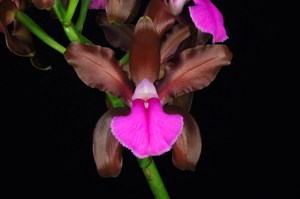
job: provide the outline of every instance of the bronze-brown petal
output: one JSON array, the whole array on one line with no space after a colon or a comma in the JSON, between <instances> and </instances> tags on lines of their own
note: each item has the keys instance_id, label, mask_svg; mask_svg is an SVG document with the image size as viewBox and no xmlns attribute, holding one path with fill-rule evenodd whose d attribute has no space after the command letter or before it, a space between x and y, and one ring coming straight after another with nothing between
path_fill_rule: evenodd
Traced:
<instances>
[{"instance_id":1,"label":"bronze-brown petal","mask_svg":"<svg viewBox=\"0 0 300 199\"><path fill-rule=\"evenodd\" d=\"M55 2L55 0L32 0L32 2L35 6L36 7L39 9L44 10L44 9L46 10L50 10L52 9Z\"/></svg>"},{"instance_id":2,"label":"bronze-brown petal","mask_svg":"<svg viewBox=\"0 0 300 199\"><path fill-rule=\"evenodd\" d=\"M9 24L13 22L14 20L14 14L17 10L16 4L14 3L10 0L3 0L1 1L0 2L0 28Z\"/></svg>"},{"instance_id":3,"label":"bronze-brown petal","mask_svg":"<svg viewBox=\"0 0 300 199\"><path fill-rule=\"evenodd\" d=\"M133 24L124 24L116 25L112 24L107 21L106 13L102 11L100 11L96 19L96 21L103 31L107 41L115 48L117 48L126 52L128 52L132 42L133 38L133 33L135 25Z\"/></svg>"},{"instance_id":4,"label":"bronze-brown petal","mask_svg":"<svg viewBox=\"0 0 300 199\"><path fill-rule=\"evenodd\" d=\"M68 47L64 55L68 63L73 66L76 72L79 77L86 85L91 87L96 88L104 92L107 92L121 99L129 106L131 102L131 98L133 94L133 84L129 81L127 73L123 71L121 67L119 62L115 59L115 55L114 51L109 48L99 46L95 45L90 45L78 42L72 42Z\"/></svg>"},{"instance_id":5,"label":"bronze-brown petal","mask_svg":"<svg viewBox=\"0 0 300 199\"><path fill-rule=\"evenodd\" d=\"M163 36L165 32L171 28L175 22L175 17L171 14L170 14L166 8L165 4L160 0L150 0L145 10L144 15L150 17L152 20L154 24L156 30L160 36L161 37Z\"/></svg>"},{"instance_id":6,"label":"bronze-brown petal","mask_svg":"<svg viewBox=\"0 0 300 199\"><path fill-rule=\"evenodd\" d=\"M146 16L142 16L138 21L135 27L133 42L132 43L129 54L129 66L131 78L135 83L136 85L146 77L150 82L154 83L158 78L159 74L160 62L160 38L154 27L152 20Z\"/></svg>"},{"instance_id":7,"label":"bronze-brown petal","mask_svg":"<svg viewBox=\"0 0 300 199\"><path fill-rule=\"evenodd\" d=\"M19 41L20 41L31 49L35 49L33 43L32 37L31 34L27 28L23 25L17 21L15 21L14 24L14 30L12 33L13 36ZM41 58L39 55L39 53L35 51L34 50L30 56L29 54L29 58L30 60L32 65L36 68L40 70L46 71L51 69L51 67L47 62L46 64L46 60Z\"/></svg>"},{"instance_id":8,"label":"bronze-brown petal","mask_svg":"<svg viewBox=\"0 0 300 199\"><path fill-rule=\"evenodd\" d=\"M122 24L127 23L134 19L138 12L140 7L141 0L125 0L127 1L121 0L107 0L106 7L107 18L109 22L109 23L118 24Z\"/></svg>"},{"instance_id":9,"label":"bronze-brown petal","mask_svg":"<svg viewBox=\"0 0 300 199\"><path fill-rule=\"evenodd\" d=\"M128 115L131 109L127 108L115 108L107 111L98 121L95 127L93 134L93 152L94 158L99 175L103 177L116 177L120 174L122 166L122 153L123 147L116 139L112 134L110 124L111 126L111 121L114 116L118 115Z\"/></svg>"},{"instance_id":10,"label":"bronze-brown petal","mask_svg":"<svg viewBox=\"0 0 300 199\"><path fill-rule=\"evenodd\" d=\"M161 55L161 64L166 62L169 60L170 60L177 50L178 47L181 43L182 42L190 36L190 30L188 26L184 26L180 24L178 24L173 27L170 33L166 34L166 38L165 39L162 43L160 51Z\"/></svg>"},{"instance_id":11,"label":"bronze-brown petal","mask_svg":"<svg viewBox=\"0 0 300 199\"><path fill-rule=\"evenodd\" d=\"M172 160L175 167L182 170L186 170L195 171L196 166L201 154L202 142L199 128L197 123L191 114L187 111L178 106L172 105L167 105L163 108L165 112L171 114L180 114L184 119L184 125L181 134L172 147Z\"/></svg>"},{"instance_id":12,"label":"bronze-brown petal","mask_svg":"<svg viewBox=\"0 0 300 199\"><path fill-rule=\"evenodd\" d=\"M220 70L223 66L230 65L232 57L232 54L229 49L226 45L201 45L194 48L190 48L183 51L176 62L167 62L163 68L165 68L165 74L164 78L158 81L157 86L157 91L162 103L163 104L167 103L169 99L187 93L202 89L207 86L213 81Z\"/></svg>"},{"instance_id":13,"label":"bronze-brown petal","mask_svg":"<svg viewBox=\"0 0 300 199\"><path fill-rule=\"evenodd\" d=\"M171 105L175 105L179 106L185 110L190 111L191 105L192 107L193 97L193 92L189 92L191 93L187 93L176 97L171 99L170 100L168 104Z\"/></svg>"},{"instance_id":14,"label":"bronze-brown petal","mask_svg":"<svg viewBox=\"0 0 300 199\"><path fill-rule=\"evenodd\" d=\"M1 23L2 30L5 35L6 43L9 50L13 53L19 56L28 57L30 57L34 55L35 51L32 46L31 40L31 36L27 30L26 32L24 28L22 32L23 33L21 38L19 33L18 32L18 28L17 21L14 21L15 35L11 34L11 33L8 29L7 24L11 23L14 18L14 14L17 10L16 6L12 1L8 0L2 0L0 4L0 25Z\"/></svg>"}]
</instances>

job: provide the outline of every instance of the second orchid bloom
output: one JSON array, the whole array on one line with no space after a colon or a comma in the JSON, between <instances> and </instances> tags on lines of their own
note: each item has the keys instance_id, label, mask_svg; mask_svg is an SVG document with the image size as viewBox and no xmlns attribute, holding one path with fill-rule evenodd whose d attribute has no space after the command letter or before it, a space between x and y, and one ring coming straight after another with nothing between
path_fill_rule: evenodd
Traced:
<instances>
[{"instance_id":1,"label":"second orchid bloom","mask_svg":"<svg viewBox=\"0 0 300 199\"><path fill-rule=\"evenodd\" d=\"M224 22L222 14L216 6L209 0L150 0L153 1L161 2L161 3L169 13L175 16L180 16L183 11L184 7L187 7L188 3L192 4L188 6L189 14L193 22L198 29L203 32L211 34L213 38L212 43L224 42L228 37L224 26ZM140 0L121 1L115 0L109 0L111 1L103 0L92 0L90 6L91 9L106 9L108 16L108 21L111 23L122 23L129 19L131 15L132 16L137 13L140 4Z\"/></svg>"}]
</instances>

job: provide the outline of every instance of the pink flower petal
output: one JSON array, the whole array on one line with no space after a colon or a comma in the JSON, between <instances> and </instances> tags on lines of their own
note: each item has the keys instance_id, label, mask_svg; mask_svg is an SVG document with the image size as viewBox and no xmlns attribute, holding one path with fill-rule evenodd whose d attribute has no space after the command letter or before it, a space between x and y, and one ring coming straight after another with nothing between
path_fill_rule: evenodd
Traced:
<instances>
[{"instance_id":1,"label":"pink flower petal","mask_svg":"<svg viewBox=\"0 0 300 199\"><path fill-rule=\"evenodd\" d=\"M113 134L122 145L129 149L138 157L142 158L148 156L147 149L148 143L149 143L148 139L147 122L148 124L147 111L144 105L144 101L140 99L135 99L132 103L131 113L127 116L117 116L112 119L111 127Z\"/></svg>"},{"instance_id":2,"label":"pink flower petal","mask_svg":"<svg viewBox=\"0 0 300 199\"><path fill-rule=\"evenodd\" d=\"M179 136L182 130L183 126L183 116L176 114L167 114L163 111L162 106L158 98L152 98L148 100L149 106L148 112L149 138L149 145L151 148L151 155L159 155L170 150L172 146L175 142Z\"/></svg>"},{"instance_id":3,"label":"pink flower petal","mask_svg":"<svg viewBox=\"0 0 300 199\"><path fill-rule=\"evenodd\" d=\"M91 0L91 2L89 6L89 9L105 9L106 7L106 0Z\"/></svg>"},{"instance_id":4,"label":"pink flower petal","mask_svg":"<svg viewBox=\"0 0 300 199\"><path fill-rule=\"evenodd\" d=\"M127 116L117 116L113 118L111 125L113 135L114 135L121 144L131 150L136 157L140 158L144 158L150 156L160 155L170 150L173 145L180 134L183 126L183 120L182 116L173 114L167 114L163 112L162 106L158 98L151 98L146 102L141 99L137 99L133 100L132 104L131 113Z\"/></svg>"},{"instance_id":5,"label":"pink flower petal","mask_svg":"<svg viewBox=\"0 0 300 199\"><path fill-rule=\"evenodd\" d=\"M191 16L191 17L197 28L204 32L212 34L213 38L212 42L214 43L218 42L222 42L228 39L224 25L223 17L220 11L208 0L194 0L195 4L195 6L190 6L189 9Z\"/></svg>"}]
</instances>

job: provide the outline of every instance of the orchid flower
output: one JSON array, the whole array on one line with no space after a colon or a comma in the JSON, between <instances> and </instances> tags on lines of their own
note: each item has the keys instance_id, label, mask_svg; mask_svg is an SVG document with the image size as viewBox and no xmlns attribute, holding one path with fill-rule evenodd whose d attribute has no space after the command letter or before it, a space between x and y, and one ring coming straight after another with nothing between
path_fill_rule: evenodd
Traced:
<instances>
[{"instance_id":1,"label":"orchid flower","mask_svg":"<svg viewBox=\"0 0 300 199\"><path fill-rule=\"evenodd\" d=\"M129 107L113 108L107 111L99 120L94 131L94 137L93 148L95 161L100 175L106 177L119 175L122 165L122 147L128 148L138 158L161 155L172 149L174 165L179 168L193 170L200 156L201 142L199 127L188 111L177 106L168 104L172 98L201 89L209 85L222 67L230 64L232 55L226 45L220 45L198 46L194 48L187 49L181 52L177 61L170 61L163 64L165 70L163 78L159 79L160 63L160 35L156 30L152 21L149 17L144 16L139 19L135 28L134 37L129 56L129 74L124 71L119 63L114 57L114 51L109 48L77 42L70 43L65 53L65 57L68 63L73 66L78 76L86 85L111 94L123 100Z\"/></svg>"},{"instance_id":2,"label":"orchid flower","mask_svg":"<svg viewBox=\"0 0 300 199\"><path fill-rule=\"evenodd\" d=\"M223 17L221 13L215 5L209 0L193 0L193 1L195 5L189 6L189 12L192 19L197 28L201 30L203 32L209 33L213 36L212 43L222 42L229 38L228 37L224 26L224 22ZM190 0L164 0L165 4L168 6L171 13L176 16L180 14L182 11L185 5Z\"/></svg>"},{"instance_id":3,"label":"orchid flower","mask_svg":"<svg viewBox=\"0 0 300 199\"><path fill-rule=\"evenodd\" d=\"M110 1L104 0L91 0L90 4L89 9L98 9L103 10L105 9L109 23L116 24L123 24L127 22L129 22L135 17L139 10L141 0L130 0L126 1L114 0L108 0Z\"/></svg>"},{"instance_id":4,"label":"orchid flower","mask_svg":"<svg viewBox=\"0 0 300 199\"><path fill-rule=\"evenodd\" d=\"M174 16L170 11L167 6L163 1L159 0L152 0L148 2L148 3L144 12L144 16L147 16L151 18L154 24L156 30L159 34L163 42L164 42L166 34L165 33L169 31L179 24L186 27L186 29L191 29L187 32L191 32L188 34L198 34L196 41L192 42L192 45L206 44L211 36L211 34L202 31L196 28L194 23L190 18L190 16L185 16L186 12L182 13L178 16ZM106 38L109 43L114 47L126 52L128 52L130 46L132 42L133 36L134 24L127 24L129 23L118 25L119 26L114 25L107 20L106 12L100 12L96 19L97 22L103 31ZM182 39L181 41L187 38L180 37L176 36L176 37ZM173 49L177 49L174 47L178 44L176 42ZM184 28L180 28L176 30L181 30ZM185 29L184 34L186 35L186 31ZM176 2L179 3L179 1Z\"/></svg>"}]
</instances>

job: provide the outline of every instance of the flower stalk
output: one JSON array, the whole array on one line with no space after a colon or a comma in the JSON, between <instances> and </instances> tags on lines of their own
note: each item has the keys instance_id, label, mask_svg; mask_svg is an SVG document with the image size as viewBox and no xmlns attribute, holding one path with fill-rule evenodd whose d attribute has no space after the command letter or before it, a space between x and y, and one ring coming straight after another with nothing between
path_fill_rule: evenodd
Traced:
<instances>
[{"instance_id":1,"label":"flower stalk","mask_svg":"<svg viewBox=\"0 0 300 199\"><path fill-rule=\"evenodd\" d=\"M168 199L170 198L163 182L158 171L154 161L152 157L146 157L148 158L138 159L138 161L139 165L143 172L147 180L149 186L153 194L156 199Z\"/></svg>"},{"instance_id":2,"label":"flower stalk","mask_svg":"<svg viewBox=\"0 0 300 199\"><path fill-rule=\"evenodd\" d=\"M81 1L81 5L79 14L75 27L77 31L81 33L84 25L84 23L86 19L87 14L91 0L84 0L86 1Z\"/></svg>"},{"instance_id":3,"label":"flower stalk","mask_svg":"<svg viewBox=\"0 0 300 199\"><path fill-rule=\"evenodd\" d=\"M71 0L73 1L69 1L69 4L65 15L64 18L63 22L64 26L66 26L71 25L73 16L76 10L77 6L79 2L79 0Z\"/></svg>"},{"instance_id":4,"label":"flower stalk","mask_svg":"<svg viewBox=\"0 0 300 199\"><path fill-rule=\"evenodd\" d=\"M70 1L69 8L68 6L67 12L65 9L62 4L60 0L56 0L53 6L53 9L55 13L60 21L65 32L67 36L71 42L80 41L84 42L88 44L92 44L92 42L81 34L76 28L72 22L71 20L72 20L74 13L78 4L78 2L76 3L77 0L73 2L74 1ZM85 24L84 23L84 18L80 19L83 20L81 23ZM82 8L85 9L85 7Z\"/></svg>"},{"instance_id":5,"label":"flower stalk","mask_svg":"<svg viewBox=\"0 0 300 199\"><path fill-rule=\"evenodd\" d=\"M31 32L48 45L62 54L65 52L66 48L59 43L49 35L36 23L31 19L28 15L21 11L17 11L15 14L15 18L28 28Z\"/></svg>"}]
</instances>

